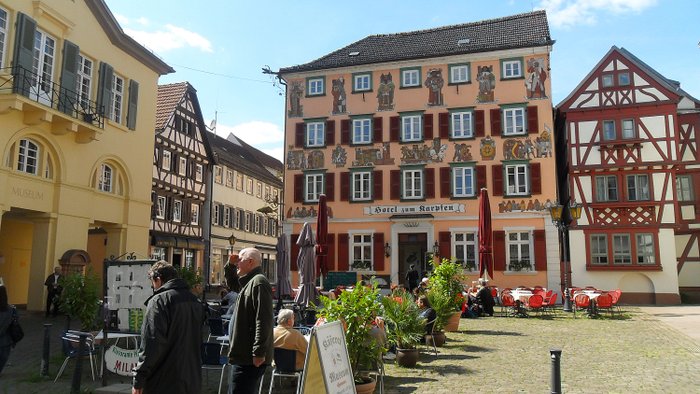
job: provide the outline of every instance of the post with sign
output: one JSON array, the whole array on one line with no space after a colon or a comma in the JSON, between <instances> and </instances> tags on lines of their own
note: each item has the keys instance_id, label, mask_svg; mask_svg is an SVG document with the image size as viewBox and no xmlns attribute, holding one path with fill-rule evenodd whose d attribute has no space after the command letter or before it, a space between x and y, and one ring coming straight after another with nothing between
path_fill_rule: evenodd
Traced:
<instances>
[{"instance_id":1,"label":"post with sign","mask_svg":"<svg viewBox=\"0 0 700 394\"><path fill-rule=\"evenodd\" d=\"M352 370L350 364L343 328L341 322L337 321L313 328L309 341L309 345L304 366L300 393L306 394L319 393L319 387L325 387L325 394L355 394L355 388Z\"/></svg>"}]
</instances>

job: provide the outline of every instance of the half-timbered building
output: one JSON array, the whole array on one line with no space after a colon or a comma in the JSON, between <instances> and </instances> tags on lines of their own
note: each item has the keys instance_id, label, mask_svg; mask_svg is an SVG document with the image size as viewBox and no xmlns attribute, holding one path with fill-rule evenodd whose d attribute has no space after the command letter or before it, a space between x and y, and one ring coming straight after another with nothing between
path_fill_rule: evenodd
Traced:
<instances>
[{"instance_id":1,"label":"half-timbered building","mask_svg":"<svg viewBox=\"0 0 700 394\"><path fill-rule=\"evenodd\" d=\"M210 148L206 140L206 130L195 89L187 82L159 85L156 117L155 140L152 168L152 197L153 205L150 228L151 242L151 257L164 259L177 266L198 267L203 271L207 268L204 263L208 260L207 244L210 228L210 202L211 160Z\"/></svg>"},{"instance_id":2,"label":"half-timbered building","mask_svg":"<svg viewBox=\"0 0 700 394\"><path fill-rule=\"evenodd\" d=\"M698 168L696 132L700 117L699 102L680 88L680 83L666 78L625 49L613 46L610 50L569 96L557 106L558 133L568 145L562 158L568 168L568 185L561 185L567 194L583 205L583 214L570 230L572 277L573 285L591 285L607 289L621 289L626 302L674 304L679 302L679 285L697 288L700 280L700 263L697 240L699 220L696 200Z\"/></svg>"},{"instance_id":3,"label":"half-timbered building","mask_svg":"<svg viewBox=\"0 0 700 394\"><path fill-rule=\"evenodd\" d=\"M316 222L318 195L326 194L329 208L329 255L325 287L375 274L386 283L403 284L411 263L422 272L432 269L429 261L435 256L459 261L473 280L478 276L478 196L480 188L487 188L491 197L495 269L493 282L499 286L540 285L560 289L560 262L557 230L551 223L546 206L556 199L556 182L542 182L554 178L553 124L550 82L550 53L553 44L544 10L501 18L405 33L369 36L306 64L279 69L279 74L287 84L285 154L284 232L290 236L293 257L297 254L296 241L304 222ZM298 269L292 258L292 271Z\"/></svg>"}]
</instances>

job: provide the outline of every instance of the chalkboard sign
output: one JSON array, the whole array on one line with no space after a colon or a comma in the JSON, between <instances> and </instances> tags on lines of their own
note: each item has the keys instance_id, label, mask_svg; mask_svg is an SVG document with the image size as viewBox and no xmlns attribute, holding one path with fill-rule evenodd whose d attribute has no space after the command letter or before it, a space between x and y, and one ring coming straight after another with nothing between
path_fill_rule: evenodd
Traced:
<instances>
[{"instance_id":1,"label":"chalkboard sign","mask_svg":"<svg viewBox=\"0 0 700 394\"><path fill-rule=\"evenodd\" d=\"M358 280L356 272L336 271L332 271L327 273L323 280L324 288L326 291L334 289L339 285L344 286L354 286Z\"/></svg>"},{"instance_id":2,"label":"chalkboard sign","mask_svg":"<svg viewBox=\"0 0 700 394\"><path fill-rule=\"evenodd\" d=\"M320 388L325 387L325 394L355 394L355 388L352 370L350 364L343 328L340 321L331 322L313 328L309 341L309 345L305 360L300 391L303 394L315 394L320 392Z\"/></svg>"}]
</instances>

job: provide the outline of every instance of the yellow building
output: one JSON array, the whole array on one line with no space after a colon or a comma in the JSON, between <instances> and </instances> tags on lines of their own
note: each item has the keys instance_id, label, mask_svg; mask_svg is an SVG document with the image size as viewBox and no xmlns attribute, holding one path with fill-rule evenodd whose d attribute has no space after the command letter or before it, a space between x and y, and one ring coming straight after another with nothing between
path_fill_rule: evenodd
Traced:
<instances>
[{"instance_id":1,"label":"yellow building","mask_svg":"<svg viewBox=\"0 0 700 394\"><path fill-rule=\"evenodd\" d=\"M459 261L473 281L478 275L478 190L488 188L493 216L493 240L495 271L492 283L502 287L543 285L559 290L561 282L558 236L545 207L557 200L549 61L552 43L544 10L502 18L404 33L369 36L311 62L281 69L278 75L287 83L285 159L284 230L294 244L304 222L315 222L317 198L323 193L328 196L330 244L329 271L376 275L388 283L405 284L405 274L413 263L423 274L431 268L427 263L433 254ZM330 286L349 279L346 274L330 274ZM292 248L292 271L298 248Z\"/></svg>"},{"instance_id":2,"label":"yellow building","mask_svg":"<svg viewBox=\"0 0 700 394\"><path fill-rule=\"evenodd\" d=\"M155 107L158 77L174 70L124 33L102 0L50 1L3 0L0 4L0 146L2 153L0 172L0 274L8 288L11 303L27 305L29 310L42 310L45 302L44 280L62 258L64 272L89 268L101 275L103 258L133 252L140 257L147 257L149 221L151 209L151 172L154 142Z\"/></svg>"}]
</instances>

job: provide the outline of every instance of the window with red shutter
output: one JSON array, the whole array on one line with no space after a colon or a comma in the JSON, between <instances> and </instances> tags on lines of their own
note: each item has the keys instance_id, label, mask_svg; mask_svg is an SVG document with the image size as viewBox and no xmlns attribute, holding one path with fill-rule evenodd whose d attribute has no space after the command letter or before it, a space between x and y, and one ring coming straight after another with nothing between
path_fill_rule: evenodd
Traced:
<instances>
[{"instance_id":1,"label":"window with red shutter","mask_svg":"<svg viewBox=\"0 0 700 394\"><path fill-rule=\"evenodd\" d=\"M530 163L530 194L533 195L537 194L541 194L541 172L540 163Z\"/></svg>"},{"instance_id":2,"label":"window with red shutter","mask_svg":"<svg viewBox=\"0 0 700 394\"><path fill-rule=\"evenodd\" d=\"M340 201L349 201L350 179L350 173L348 172L341 172L340 175Z\"/></svg>"},{"instance_id":3,"label":"window with red shutter","mask_svg":"<svg viewBox=\"0 0 700 394\"><path fill-rule=\"evenodd\" d=\"M338 249L337 253L338 259L337 270L343 272L349 270L349 235L346 233L342 234L338 234Z\"/></svg>"},{"instance_id":4,"label":"window with red shutter","mask_svg":"<svg viewBox=\"0 0 700 394\"><path fill-rule=\"evenodd\" d=\"M326 262L328 271L335 271L336 267L336 255L335 250L336 252L335 239L335 234L329 233L327 236L327 242L328 240L327 247L328 247L327 252L327 258Z\"/></svg>"},{"instance_id":5,"label":"window with red shutter","mask_svg":"<svg viewBox=\"0 0 700 394\"><path fill-rule=\"evenodd\" d=\"M439 134L440 138L445 139L450 138L450 130L449 126L450 120L450 116L449 112L443 112L438 114L438 122Z\"/></svg>"},{"instance_id":6,"label":"window with red shutter","mask_svg":"<svg viewBox=\"0 0 700 394\"><path fill-rule=\"evenodd\" d=\"M379 272L384 271L384 262L385 258L384 251L384 233L373 233L373 259L374 271Z\"/></svg>"},{"instance_id":7,"label":"window with red shutter","mask_svg":"<svg viewBox=\"0 0 700 394\"><path fill-rule=\"evenodd\" d=\"M450 259L452 258L451 253L452 255L451 238L451 232L439 232L438 236L439 244L439 251L441 259L445 258Z\"/></svg>"},{"instance_id":8,"label":"window with red shutter","mask_svg":"<svg viewBox=\"0 0 700 394\"><path fill-rule=\"evenodd\" d=\"M297 123L296 122L295 131L295 141L294 143L295 147L299 148L303 148L304 147L305 135L306 128L305 127L305 123L301 122Z\"/></svg>"},{"instance_id":9,"label":"window with red shutter","mask_svg":"<svg viewBox=\"0 0 700 394\"><path fill-rule=\"evenodd\" d=\"M539 134L538 111L538 106L528 106L526 110L527 114L527 129L529 134Z\"/></svg>"},{"instance_id":10,"label":"window with red shutter","mask_svg":"<svg viewBox=\"0 0 700 394\"><path fill-rule=\"evenodd\" d=\"M325 176L325 192L327 199L327 201L334 201L335 178L335 173L326 173Z\"/></svg>"},{"instance_id":11,"label":"window with red shutter","mask_svg":"<svg viewBox=\"0 0 700 394\"><path fill-rule=\"evenodd\" d=\"M304 198L304 175L302 174L295 174L294 177L294 202L300 203L303 202Z\"/></svg>"},{"instance_id":12,"label":"window with red shutter","mask_svg":"<svg viewBox=\"0 0 700 394\"><path fill-rule=\"evenodd\" d=\"M377 170L373 172L373 180L372 178L373 186L373 192L372 199L376 201L383 199L383 170Z\"/></svg>"},{"instance_id":13,"label":"window with red shutter","mask_svg":"<svg viewBox=\"0 0 700 394\"><path fill-rule=\"evenodd\" d=\"M380 143L384 141L383 138L383 118L381 117L374 117L372 123L373 121L373 141L376 143Z\"/></svg>"},{"instance_id":14,"label":"window with red shutter","mask_svg":"<svg viewBox=\"0 0 700 394\"><path fill-rule=\"evenodd\" d=\"M492 172L493 188L492 192L494 196L502 196L504 191L503 188L503 165L492 165Z\"/></svg>"},{"instance_id":15,"label":"window with red shutter","mask_svg":"<svg viewBox=\"0 0 700 394\"><path fill-rule=\"evenodd\" d=\"M534 269L537 271L547 271L546 241L545 236L545 230L533 230L534 244L534 256L535 260Z\"/></svg>"},{"instance_id":16,"label":"window with red shutter","mask_svg":"<svg viewBox=\"0 0 700 394\"><path fill-rule=\"evenodd\" d=\"M341 128L340 132L341 136L341 140L340 140L342 145L349 145L350 143L350 120L348 119L342 119L340 125L341 123Z\"/></svg>"},{"instance_id":17,"label":"window with red shutter","mask_svg":"<svg viewBox=\"0 0 700 394\"><path fill-rule=\"evenodd\" d=\"M503 231L493 231L493 249L494 267L494 271L506 271L506 257L505 232Z\"/></svg>"},{"instance_id":18,"label":"window with red shutter","mask_svg":"<svg viewBox=\"0 0 700 394\"><path fill-rule=\"evenodd\" d=\"M335 121L333 120L327 120L326 122L326 126L325 145L327 146L331 146L335 145Z\"/></svg>"},{"instance_id":19,"label":"window with red shutter","mask_svg":"<svg viewBox=\"0 0 700 394\"><path fill-rule=\"evenodd\" d=\"M399 142L400 140L400 119L398 116L394 116L390 118L390 141L393 142Z\"/></svg>"},{"instance_id":20,"label":"window with red shutter","mask_svg":"<svg viewBox=\"0 0 700 394\"><path fill-rule=\"evenodd\" d=\"M401 170L390 170L390 199L395 200L401 200Z\"/></svg>"},{"instance_id":21,"label":"window with red shutter","mask_svg":"<svg viewBox=\"0 0 700 394\"><path fill-rule=\"evenodd\" d=\"M431 199L435 198L435 172L434 168L427 168L424 170L425 178L425 187L426 189L424 194L426 199Z\"/></svg>"},{"instance_id":22,"label":"window with red shutter","mask_svg":"<svg viewBox=\"0 0 700 394\"><path fill-rule=\"evenodd\" d=\"M440 192L440 198L451 198L451 192L450 188L451 184L451 167L442 167L439 172Z\"/></svg>"},{"instance_id":23,"label":"window with red shutter","mask_svg":"<svg viewBox=\"0 0 700 394\"><path fill-rule=\"evenodd\" d=\"M475 110L474 113L474 125L475 129L474 133L475 137L484 137L485 133L485 115L484 110Z\"/></svg>"},{"instance_id":24,"label":"window with red shutter","mask_svg":"<svg viewBox=\"0 0 700 394\"><path fill-rule=\"evenodd\" d=\"M482 188L486 188L487 187L486 180L486 166L482 165L477 165L476 168L476 191L474 191L478 194Z\"/></svg>"},{"instance_id":25,"label":"window with red shutter","mask_svg":"<svg viewBox=\"0 0 700 394\"><path fill-rule=\"evenodd\" d=\"M491 136L500 136L501 134L501 113L500 109L491 109L490 112L491 132Z\"/></svg>"},{"instance_id":26,"label":"window with red shutter","mask_svg":"<svg viewBox=\"0 0 700 394\"><path fill-rule=\"evenodd\" d=\"M424 132L423 137L424 135L424 140L428 140L428 141L433 139L433 126L434 128L433 121L433 114L424 114L423 119L423 124Z\"/></svg>"}]
</instances>

